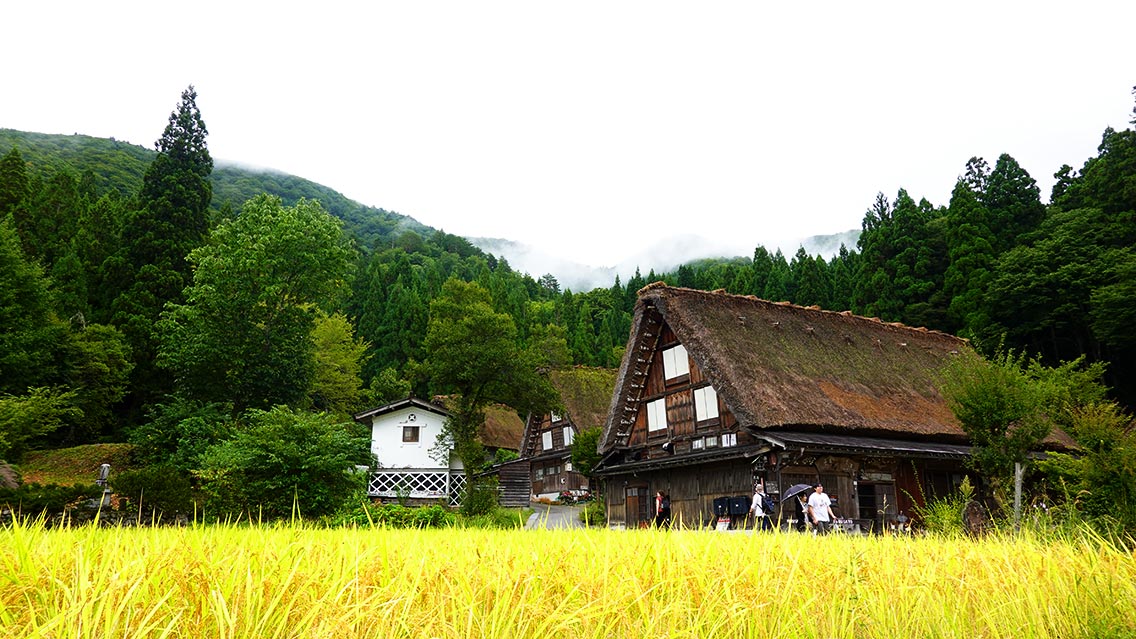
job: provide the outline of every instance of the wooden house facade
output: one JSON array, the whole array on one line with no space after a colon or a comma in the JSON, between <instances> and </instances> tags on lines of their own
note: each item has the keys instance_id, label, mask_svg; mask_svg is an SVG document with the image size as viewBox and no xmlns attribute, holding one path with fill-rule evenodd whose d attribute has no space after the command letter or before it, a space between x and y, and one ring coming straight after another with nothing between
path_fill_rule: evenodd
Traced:
<instances>
[{"instance_id":1,"label":"wooden house facade","mask_svg":"<svg viewBox=\"0 0 1136 639\"><path fill-rule=\"evenodd\" d=\"M591 491L589 478L573 469L571 459L571 446L576 436L588 428L603 428L615 381L616 371L611 369L575 367L551 371L550 380L559 393L563 406L563 411L530 415L527 419L521 445L520 457L528 461L531 478L531 494L534 499L555 499L566 490L577 497Z\"/></svg>"},{"instance_id":2,"label":"wooden house facade","mask_svg":"<svg viewBox=\"0 0 1136 639\"><path fill-rule=\"evenodd\" d=\"M863 530L886 527L929 496L946 494L962 482L970 449L966 437L938 390L938 374L951 358L976 356L965 340L946 334L862 317L723 293L676 288L657 283L640 290L627 348L616 382L599 448L608 522L613 527L640 527L652 520L655 490L669 493L674 521L693 527L717 522L730 501L746 502L759 479L773 499L794 484L824 484L838 518ZM784 502L774 514L783 523L794 517L793 505ZM1069 442L1060 433L1049 438L1046 445L1060 448Z\"/></svg>"}]
</instances>

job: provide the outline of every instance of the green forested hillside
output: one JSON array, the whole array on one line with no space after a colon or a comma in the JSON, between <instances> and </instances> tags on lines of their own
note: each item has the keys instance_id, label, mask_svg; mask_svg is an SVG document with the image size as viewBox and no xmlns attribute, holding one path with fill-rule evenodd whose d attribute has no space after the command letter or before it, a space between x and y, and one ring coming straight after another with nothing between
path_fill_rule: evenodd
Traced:
<instances>
[{"instance_id":1,"label":"green forested hillside","mask_svg":"<svg viewBox=\"0 0 1136 639\"><path fill-rule=\"evenodd\" d=\"M261 193L279 196L286 204L292 204L302 198L319 200L326 210L344 221L346 230L356 237L361 247L370 247L376 242L409 230L423 235L434 233L432 229L407 216L357 203L330 188L299 177L271 171L261 171L223 164L215 168L210 178L213 188L212 208L217 211L227 206L235 211L244 202ZM112 191L130 197L141 187L144 172L156 155L155 151L125 142L82 135L57 135L25 132L0 128L0 156L16 147L34 173L45 176L61 170L69 171L79 178L89 173L96 189L101 193Z\"/></svg>"},{"instance_id":2,"label":"green forested hillside","mask_svg":"<svg viewBox=\"0 0 1136 639\"><path fill-rule=\"evenodd\" d=\"M637 291L654 280L854 313L964 335L984 354L1017 353L1051 367L1074 360L1103 366L1113 399L1130 409L1136 402L1136 131L1105 130L1097 155L1063 167L1046 205L1034 180L1009 154L966 161L949 202L933 203L902 190L867 203L858 240L829 259L799 250L789 257L756 244L752 257L693 262L668 273L641 273L586 292L563 290L554 275L531 278L458 237L430 229L407 217L354 203L332 190L297 177L213 166L191 88L155 151L110 140L0 130L0 459L15 459L34 447L131 440L149 464L169 464L183 474L225 467L235 435L252 422L269 434L313 411L341 416L414 392L419 397L487 387L522 412L531 398L511 397L491 380L471 380L436 359L441 352L459 353L475 365L479 349L507 334L518 351L501 361L531 363L533 371L568 365L618 367L629 332ZM470 331L466 340L448 343L431 317L448 308L452 330ZM1098 442L1130 424L1123 411L1107 429L1071 433ZM495 333L478 335L479 326L463 326L454 305L475 311Z\"/></svg>"}]
</instances>

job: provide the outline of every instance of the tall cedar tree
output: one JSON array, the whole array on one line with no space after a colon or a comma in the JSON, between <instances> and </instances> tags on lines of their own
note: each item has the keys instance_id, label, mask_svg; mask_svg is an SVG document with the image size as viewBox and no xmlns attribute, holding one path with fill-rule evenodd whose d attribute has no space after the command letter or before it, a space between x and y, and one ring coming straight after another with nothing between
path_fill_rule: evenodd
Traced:
<instances>
[{"instance_id":1,"label":"tall cedar tree","mask_svg":"<svg viewBox=\"0 0 1136 639\"><path fill-rule=\"evenodd\" d=\"M209 179L214 164L206 145L207 130L196 105L197 94L192 85L181 94L181 100L156 145L157 155L146 171L139 197L139 207L128 219L124 227L122 253L118 282L130 282L115 300L113 321L127 336L133 349L136 365L134 370L132 408L136 410L158 399L172 388L172 378L153 364L158 350L152 334L153 327L166 303L182 301L182 292L191 282L191 270L185 256L203 243L209 226L208 209L213 194Z\"/></svg>"}]
</instances>

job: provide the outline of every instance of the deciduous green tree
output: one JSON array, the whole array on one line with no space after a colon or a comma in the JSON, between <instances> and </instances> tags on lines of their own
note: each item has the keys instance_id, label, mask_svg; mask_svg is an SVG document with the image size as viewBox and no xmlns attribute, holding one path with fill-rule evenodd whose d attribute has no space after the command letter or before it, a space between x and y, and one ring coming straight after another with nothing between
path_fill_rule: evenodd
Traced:
<instances>
[{"instance_id":1,"label":"deciduous green tree","mask_svg":"<svg viewBox=\"0 0 1136 639\"><path fill-rule=\"evenodd\" d=\"M317 202L302 200L292 207L284 207L279 198L263 195L247 202L237 217L218 226L208 244L192 252L189 259L195 266L193 285L186 289L186 304L171 304L159 327L162 340L161 364L177 374L179 390L198 400L231 402L237 414L248 408L267 408L278 404L296 405L309 394L315 374L315 348L311 335L321 308L330 310L346 287L353 250L342 234L340 222L323 211Z\"/></svg>"},{"instance_id":2,"label":"deciduous green tree","mask_svg":"<svg viewBox=\"0 0 1136 639\"><path fill-rule=\"evenodd\" d=\"M546 412L556 406L557 394L547 377L548 363L541 361L538 351L518 347L516 328L510 315L494 311L489 293L480 285L450 279L443 286L442 292L431 304L425 345L427 366L434 390L452 395L449 404L451 415L444 428L443 448L451 448L462 461L467 473L477 471L485 461L484 451L478 439L478 432L484 421L484 410L489 404L499 403L512 407L522 414Z\"/></svg>"}]
</instances>

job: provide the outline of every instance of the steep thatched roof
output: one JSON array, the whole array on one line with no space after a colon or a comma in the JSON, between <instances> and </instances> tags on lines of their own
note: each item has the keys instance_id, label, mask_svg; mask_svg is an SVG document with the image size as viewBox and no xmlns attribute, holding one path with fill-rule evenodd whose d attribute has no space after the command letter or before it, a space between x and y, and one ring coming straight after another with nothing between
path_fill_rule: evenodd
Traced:
<instances>
[{"instance_id":1,"label":"steep thatched roof","mask_svg":"<svg viewBox=\"0 0 1136 639\"><path fill-rule=\"evenodd\" d=\"M485 421L479 433L479 440L484 446L515 451L519 451L525 424L514 409L501 405L494 405L487 408L485 412Z\"/></svg>"},{"instance_id":2,"label":"steep thatched roof","mask_svg":"<svg viewBox=\"0 0 1136 639\"><path fill-rule=\"evenodd\" d=\"M627 351L617 382L617 388L626 389L631 361L646 342L646 329L666 322L743 427L759 429L788 428L850 434L916 436L920 438L964 441L966 436L938 391L937 374L952 357L976 356L965 340L946 334L853 315L766 301L754 297L670 287L658 282L640 290ZM621 392L613 397L608 415L621 415L629 393ZM604 448L614 444L614 420L610 416L604 432Z\"/></svg>"},{"instance_id":3,"label":"steep thatched roof","mask_svg":"<svg viewBox=\"0 0 1136 639\"><path fill-rule=\"evenodd\" d=\"M608 410L615 385L617 371L613 369L584 367L576 367L553 370L549 376L551 382L560 394L566 413L578 430L582 431L590 428L601 427L605 424Z\"/></svg>"},{"instance_id":4,"label":"steep thatched roof","mask_svg":"<svg viewBox=\"0 0 1136 639\"><path fill-rule=\"evenodd\" d=\"M498 448L519 451L525 424L515 410L499 403L485 407L485 420L478 432L478 441L484 446L491 448ZM432 399L434 404L448 408L453 398L449 396L436 396Z\"/></svg>"}]
</instances>

